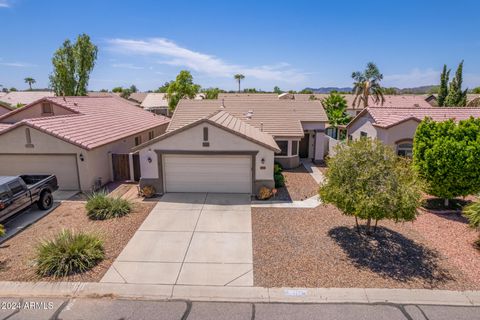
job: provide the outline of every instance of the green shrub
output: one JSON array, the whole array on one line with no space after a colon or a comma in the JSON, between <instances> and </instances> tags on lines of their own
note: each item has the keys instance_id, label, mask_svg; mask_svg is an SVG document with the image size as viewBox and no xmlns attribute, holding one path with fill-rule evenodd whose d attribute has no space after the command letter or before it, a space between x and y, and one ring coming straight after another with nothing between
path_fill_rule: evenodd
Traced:
<instances>
[{"instance_id":1,"label":"green shrub","mask_svg":"<svg viewBox=\"0 0 480 320\"><path fill-rule=\"evenodd\" d=\"M5 230L4 226L0 224L0 237L3 237L5 234Z\"/></svg>"},{"instance_id":2,"label":"green shrub","mask_svg":"<svg viewBox=\"0 0 480 320\"><path fill-rule=\"evenodd\" d=\"M280 173L274 175L275 187L277 188L284 187L285 183L285 179L283 175Z\"/></svg>"},{"instance_id":3,"label":"green shrub","mask_svg":"<svg viewBox=\"0 0 480 320\"><path fill-rule=\"evenodd\" d=\"M131 203L127 200L119 198L108 197L105 192L100 192L96 193L93 193L88 199L86 206L87 214L90 219L95 220L102 220L124 216L130 212L132 207Z\"/></svg>"},{"instance_id":4,"label":"green shrub","mask_svg":"<svg viewBox=\"0 0 480 320\"><path fill-rule=\"evenodd\" d=\"M480 201L478 201L470 204L464 208L464 215L468 218L470 226L473 228L480 228Z\"/></svg>"},{"instance_id":5,"label":"green shrub","mask_svg":"<svg viewBox=\"0 0 480 320\"><path fill-rule=\"evenodd\" d=\"M67 230L62 230L55 239L42 242L38 245L36 258L37 272L40 276L45 276L62 277L74 274L86 272L92 268L105 258L103 243L100 239L93 235L84 233L77 233Z\"/></svg>"},{"instance_id":6,"label":"green shrub","mask_svg":"<svg viewBox=\"0 0 480 320\"><path fill-rule=\"evenodd\" d=\"M274 175L281 174L281 173L283 170L282 166L279 163L275 163L274 166Z\"/></svg>"}]
</instances>

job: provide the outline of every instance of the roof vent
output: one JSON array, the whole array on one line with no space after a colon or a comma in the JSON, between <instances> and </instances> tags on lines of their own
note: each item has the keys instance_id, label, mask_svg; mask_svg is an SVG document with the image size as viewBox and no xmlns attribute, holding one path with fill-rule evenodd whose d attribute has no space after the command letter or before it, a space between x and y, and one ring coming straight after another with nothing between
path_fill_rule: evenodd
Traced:
<instances>
[{"instance_id":1,"label":"roof vent","mask_svg":"<svg viewBox=\"0 0 480 320\"><path fill-rule=\"evenodd\" d=\"M264 126L263 122L260 123L261 127L261 131L263 132L263 124Z\"/></svg>"},{"instance_id":2,"label":"roof vent","mask_svg":"<svg viewBox=\"0 0 480 320\"><path fill-rule=\"evenodd\" d=\"M78 103L76 102L73 103L75 104L73 105L78 106Z\"/></svg>"},{"instance_id":3,"label":"roof vent","mask_svg":"<svg viewBox=\"0 0 480 320\"><path fill-rule=\"evenodd\" d=\"M247 119L251 119L253 117L254 113L254 112L253 110L249 110L246 114L245 112L245 115Z\"/></svg>"},{"instance_id":4,"label":"roof vent","mask_svg":"<svg viewBox=\"0 0 480 320\"><path fill-rule=\"evenodd\" d=\"M223 109L225 108L224 99L222 99L222 102L220 108Z\"/></svg>"},{"instance_id":5,"label":"roof vent","mask_svg":"<svg viewBox=\"0 0 480 320\"><path fill-rule=\"evenodd\" d=\"M418 108L420 108L420 105L417 103L415 103L414 106Z\"/></svg>"}]
</instances>

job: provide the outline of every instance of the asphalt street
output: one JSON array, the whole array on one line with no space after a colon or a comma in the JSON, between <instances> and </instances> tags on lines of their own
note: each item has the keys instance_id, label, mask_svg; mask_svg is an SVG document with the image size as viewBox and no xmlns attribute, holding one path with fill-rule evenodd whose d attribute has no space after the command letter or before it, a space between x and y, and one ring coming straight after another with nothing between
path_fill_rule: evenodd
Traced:
<instances>
[{"instance_id":1,"label":"asphalt street","mask_svg":"<svg viewBox=\"0 0 480 320\"><path fill-rule=\"evenodd\" d=\"M380 304L337 304L333 303L317 304L252 303L202 302L174 301L129 300L103 298L99 299L53 299L47 298L33 299L29 298L23 299L0 298L0 319L5 320L17 319L34 320L38 319L91 320L131 320L145 320L154 319L158 320L177 319L201 320L205 319L252 320L284 320L324 319L333 320L375 320L379 319L402 320L480 320L480 307Z\"/></svg>"}]
</instances>

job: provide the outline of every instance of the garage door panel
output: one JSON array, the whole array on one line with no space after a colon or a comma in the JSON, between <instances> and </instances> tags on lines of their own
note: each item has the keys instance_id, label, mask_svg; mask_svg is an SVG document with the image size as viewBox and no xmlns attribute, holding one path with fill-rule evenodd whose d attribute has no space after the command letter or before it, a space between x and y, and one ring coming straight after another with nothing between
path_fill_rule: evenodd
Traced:
<instances>
[{"instance_id":1,"label":"garage door panel","mask_svg":"<svg viewBox=\"0 0 480 320\"><path fill-rule=\"evenodd\" d=\"M35 155L31 154L17 155L12 155L0 154L0 175L42 174L55 174L57 177L59 188L63 190L78 190L79 186L76 159L75 155Z\"/></svg>"},{"instance_id":2,"label":"garage door panel","mask_svg":"<svg viewBox=\"0 0 480 320\"><path fill-rule=\"evenodd\" d=\"M250 156L224 156L218 155L200 156L178 155L166 155L164 158L164 166L165 186L166 192L212 192L235 193L251 193L252 181L252 165Z\"/></svg>"}]
</instances>

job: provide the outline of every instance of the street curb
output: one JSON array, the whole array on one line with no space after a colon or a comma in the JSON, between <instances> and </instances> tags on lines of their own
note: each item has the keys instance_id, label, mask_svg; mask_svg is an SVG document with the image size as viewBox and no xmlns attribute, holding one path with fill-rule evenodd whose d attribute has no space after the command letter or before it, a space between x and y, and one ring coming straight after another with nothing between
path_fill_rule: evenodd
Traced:
<instances>
[{"instance_id":1,"label":"street curb","mask_svg":"<svg viewBox=\"0 0 480 320\"><path fill-rule=\"evenodd\" d=\"M167 300L215 301L244 302L271 302L294 303L381 303L435 305L462 306L480 306L480 291L461 291L414 289L343 288L272 288L250 287L165 285L70 282L17 282L1 281L0 286L0 296L7 297L58 297L81 298L117 298Z\"/></svg>"}]
</instances>

